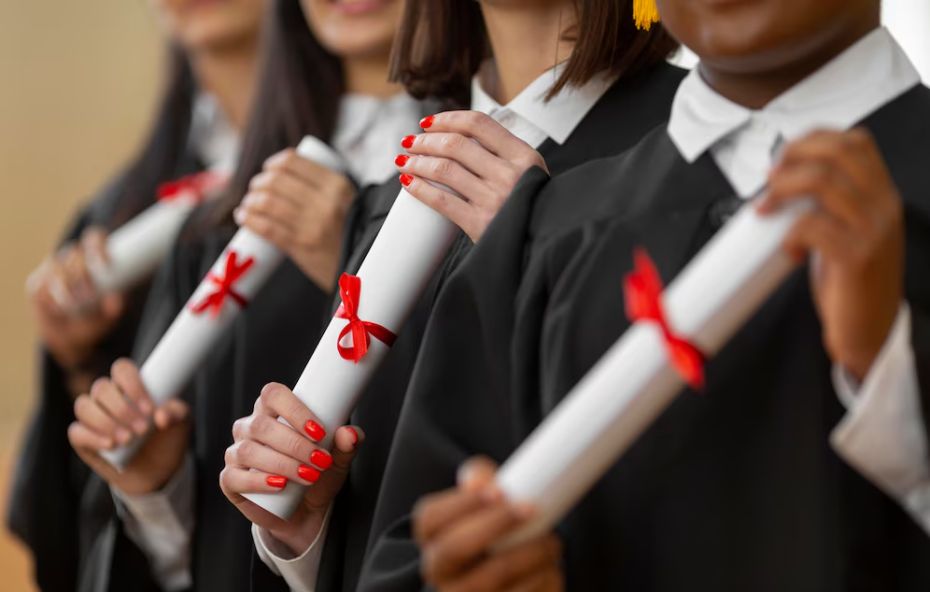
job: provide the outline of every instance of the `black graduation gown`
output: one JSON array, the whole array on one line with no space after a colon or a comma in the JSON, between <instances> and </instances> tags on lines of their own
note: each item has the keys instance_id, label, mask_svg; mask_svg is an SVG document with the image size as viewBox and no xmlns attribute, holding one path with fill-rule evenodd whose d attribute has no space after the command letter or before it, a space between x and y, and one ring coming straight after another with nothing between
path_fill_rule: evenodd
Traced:
<instances>
[{"instance_id":1,"label":"black graduation gown","mask_svg":"<svg viewBox=\"0 0 930 592\"><path fill-rule=\"evenodd\" d=\"M581 502L558 529L565 542L564 562L569 589L701 590L926 590L930 584L930 541L904 511L835 456L827 437L844 412L835 395L804 268L797 271L738 335L707 366L705 394L684 393ZM548 183L539 199L556 199L581 193L623 194L628 206L609 205L589 222L549 240L527 271L516 305L510 397L492 402L477 391L468 403L478 411L459 414L459 426L424 450L459 447L464 454L485 452L501 461L565 395L627 328L621 286L634 246L645 246L668 282L718 229L724 212L733 208L732 189L707 155L692 166L683 161L664 130L659 130L626 155L581 167ZM876 136L905 201L908 233L907 296L914 312L914 347L926 403L929 340L926 325L930 286L924 273L930 256L930 179L925 170L930 151L930 91L920 86L891 103L864 122ZM464 409L430 409L437 416Z\"/></svg>"},{"instance_id":2,"label":"black graduation gown","mask_svg":"<svg viewBox=\"0 0 930 592\"><path fill-rule=\"evenodd\" d=\"M448 463L448 446L422 452L426 427L420 422L415 409L422 397L441 408L458 405L447 400L468 392L460 386L477 384L490 351L481 334L483 328L471 297L471 284L499 278L504 281L510 261L504 245L512 245L518 262L522 262L524 245L530 243L527 232L547 232L570 219L583 217L591 208L587 200L570 200L532 222L532 231L523 226L527 205L519 186L478 244L457 269L446 268L442 290L426 326L415 326L419 358L406 360L405 376L411 377L405 403L404 392L377 379L359 410L378 405L382 415L390 404L395 418L403 402L403 411L373 518L369 554L358 589L405 589L419 585L416 549L403 527L399 536L381 536L398 518L402 522L417 498L422 494L451 485L458 460ZM685 72L663 63L637 77L618 81L599 101L561 147L548 140L540 149L553 176L590 160L623 152L667 118L671 101ZM512 300L503 286L500 292L492 291L493 306L506 309ZM527 177L540 182L549 177L538 169ZM623 126L611 135L603 132L617 121ZM366 430L388 424L379 421L376 427L361 423Z\"/></svg>"},{"instance_id":3,"label":"black graduation gown","mask_svg":"<svg viewBox=\"0 0 930 592\"><path fill-rule=\"evenodd\" d=\"M73 399L68 387L66 374L45 349L40 351L39 399L25 436L14 476L7 518L8 528L28 546L33 556L36 585L43 591L76 590L81 558L87 551L82 541L90 537L113 510L109 497L85 493L89 471L72 450L67 438L67 428L73 420ZM127 293L125 313L109 336L98 347L90 365L104 374L115 359L129 355L150 285L146 282ZM62 242L77 241L85 229L92 226L111 227L123 213L126 178L123 174L116 179L75 218ZM190 151L186 151L178 160L172 178L180 177L202 169L201 163Z\"/></svg>"}]
</instances>

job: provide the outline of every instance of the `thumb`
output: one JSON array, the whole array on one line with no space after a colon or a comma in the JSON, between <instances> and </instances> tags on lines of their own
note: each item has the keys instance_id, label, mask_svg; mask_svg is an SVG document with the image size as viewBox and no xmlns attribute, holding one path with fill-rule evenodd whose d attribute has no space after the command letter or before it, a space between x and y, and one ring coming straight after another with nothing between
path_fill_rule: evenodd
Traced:
<instances>
[{"instance_id":1,"label":"thumb","mask_svg":"<svg viewBox=\"0 0 930 592\"><path fill-rule=\"evenodd\" d=\"M457 475L458 486L466 491L477 492L488 489L493 488L497 469L497 464L485 456L476 456L468 460L460 466Z\"/></svg>"},{"instance_id":2,"label":"thumb","mask_svg":"<svg viewBox=\"0 0 930 592\"><path fill-rule=\"evenodd\" d=\"M100 302L100 309L104 317L109 320L113 320L121 316L124 310L125 302L123 295L118 293L111 293L103 296Z\"/></svg>"},{"instance_id":3,"label":"thumb","mask_svg":"<svg viewBox=\"0 0 930 592\"><path fill-rule=\"evenodd\" d=\"M154 414L154 422L157 429L164 430L184 422L189 416L190 410L189 406L183 401L179 399L172 399L157 409Z\"/></svg>"},{"instance_id":4,"label":"thumb","mask_svg":"<svg viewBox=\"0 0 930 592\"><path fill-rule=\"evenodd\" d=\"M349 467L365 437L364 432L358 426L343 426L337 430L334 436L334 443L332 451L333 463L330 471L344 474L348 472Z\"/></svg>"}]
</instances>

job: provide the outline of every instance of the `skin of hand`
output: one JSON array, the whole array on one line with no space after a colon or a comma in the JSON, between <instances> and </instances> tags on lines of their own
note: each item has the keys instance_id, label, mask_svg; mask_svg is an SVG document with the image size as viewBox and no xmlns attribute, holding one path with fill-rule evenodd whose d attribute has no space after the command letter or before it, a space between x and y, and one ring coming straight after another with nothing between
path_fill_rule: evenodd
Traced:
<instances>
[{"instance_id":1,"label":"skin of hand","mask_svg":"<svg viewBox=\"0 0 930 592\"><path fill-rule=\"evenodd\" d=\"M564 579L561 567L561 543L554 534L546 534L503 551L494 551L493 546L532 517L533 508L508 503L494 485L495 465L485 458L474 458L462 466L457 487L421 498L414 510L413 530L415 539L421 550L421 570L424 582L442 592L480 592L485 591L532 592L561 592L564 588Z\"/></svg>"},{"instance_id":2,"label":"skin of hand","mask_svg":"<svg viewBox=\"0 0 930 592\"><path fill-rule=\"evenodd\" d=\"M112 487L131 495L141 495L160 490L180 469L187 451L189 435L188 407L183 401L173 400L156 408L142 382L137 366L131 360L121 359L113 364L110 378L100 378L95 381L89 393L79 396L74 403L75 420L68 429L68 437L72 446L84 462ZM100 452L113 449L147 434L146 441L128 465L120 472L100 456Z\"/></svg>"},{"instance_id":3,"label":"skin of hand","mask_svg":"<svg viewBox=\"0 0 930 592\"><path fill-rule=\"evenodd\" d=\"M400 143L407 153L396 156L395 163L401 173L400 180L409 193L460 227L476 243L510 195L522 175L533 166L548 171L545 161L535 149L512 134L490 116L474 111L451 111L423 118L420 125L426 133L405 137ZM457 195L429 184L426 180L441 184L453 190Z\"/></svg>"},{"instance_id":4,"label":"skin of hand","mask_svg":"<svg viewBox=\"0 0 930 592\"><path fill-rule=\"evenodd\" d=\"M823 341L831 358L860 380L865 377L889 335L903 298L904 229L902 200L874 140L865 129L856 129L846 132L824 131L815 132L787 146L781 161L770 174L769 191L758 210L765 215L799 199L812 198L817 206L797 222L784 243L784 249L801 261L812 253L816 255L811 270L813 293L823 328Z\"/></svg>"},{"instance_id":5,"label":"skin of hand","mask_svg":"<svg viewBox=\"0 0 930 592\"><path fill-rule=\"evenodd\" d=\"M92 357L97 346L111 332L126 308L123 294L101 294L96 290L88 270L88 259L95 259L105 265L108 261L106 251L106 233L98 228L88 228L79 241L65 246L33 272L27 282L27 292L33 308L43 343L57 363L67 371L77 370Z\"/></svg>"},{"instance_id":6,"label":"skin of hand","mask_svg":"<svg viewBox=\"0 0 930 592\"><path fill-rule=\"evenodd\" d=\"M255 404L253 414L236 421L232 430L234 442L225 453L226 466L220 475L220 485L227 498L244 516L283 543L297 556L305 552L320 532L327 511L346 479L351 462L364 439L364 434L359 427L343 426L336 430L333 439L333 451L329 452L318 444L326 435L327 428L286 386L273 383L266 385ZM308 487L299 507L290 520L282 520L242 496L246 493L265 493L279 491L290 480ZM281 423L278 418L284 418L289 424Z\"/></svg>"},{"instance_id":7,"label":"skin of hand","mask_svg":"<svg viewBox=\"0 0 930 592\"><path fill-rule=\"evenodd\" d=\"M252 179L249 190L234 214L236 222L263 237L286 253L304 273L318 286L328 292L334 290L341 247L343 227L356 190L347 177L301 157L291 148L271 156L265 163L263 171Z\"/></svg>"}]
</instances>

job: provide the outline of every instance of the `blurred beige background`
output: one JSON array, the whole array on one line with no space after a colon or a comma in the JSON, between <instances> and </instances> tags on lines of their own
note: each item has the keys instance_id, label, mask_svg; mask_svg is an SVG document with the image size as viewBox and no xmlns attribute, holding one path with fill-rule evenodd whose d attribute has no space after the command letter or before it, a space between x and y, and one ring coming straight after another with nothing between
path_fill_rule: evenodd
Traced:
<instances>
[{"instance_id":1,"label":"blurred beige background","mask_svg":"<svg viewBox=\"0 0 930 592\"><path fill-rule=\"evenodd\" d=\"M0 187L2 206L0 217L0 363L0 501L5 512L9 470L25 417L30 411L34 380L34 326L24 295L23 283L29 271L43 258L78 205L129 157L144 135L160 88L162 51L158 30L146 0L0 0ZM32 590L29 560L4 530L0 536L0 569L3 591Z\"/></svg>"}]
</instances>

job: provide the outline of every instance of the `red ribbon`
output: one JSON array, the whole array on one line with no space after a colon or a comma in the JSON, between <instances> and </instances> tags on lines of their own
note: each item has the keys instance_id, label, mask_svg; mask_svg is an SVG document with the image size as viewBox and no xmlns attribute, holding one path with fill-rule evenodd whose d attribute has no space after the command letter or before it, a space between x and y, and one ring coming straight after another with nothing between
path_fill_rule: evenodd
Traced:
<instances>
[{"instance_id":1,"label":"red ribbon","mask_svg":"<svg viewBox=\"0 0 930 592\"><path fill-rule=\"evenodd\" d=\"M697 390L703 389L704 375L703 369L705 358L698 348L685 339L676 335L672 330L665 315L661 300L663 284L654 264L647 253L641 249L634 251L634 270L625 277L624 288L627 315L631 322L642 321L654 322L658 324L662 332L673 366L689 386Z\"/></svg>"},{"instance_id":2,"label":"red ribbon","mask_svg":"<svg viewBox=\"0 0 930 592\"><path fill-rule=\"evenodd\" d=\"M170 201L185 197L191 199L196 203L202 202L206 195L220 188L226 181L226 176L213 171L204 171L199 173L188 175L179 179L163 183L157 188L157 196L159 201Z\"/></svg>"},{"instance_id":3,"label":"red ribbon","mask_svg":"<svg viewBox=\"0 0 930 592\"><path fill-rule=\"evenodd\" d=\"M337 341L337 348L342 358L357 363L361 361L367 354L372 336L390 347L396 339L396 335L388 329L376 323L361 320L358 315L358 309L361 291L361 278L343 272L339 280L340 295L342 303L336 313L337 318L348 319L348 323L339 334ZM343 339L351 333L352 339L352 345L348 347L342 345Z\"/></svg>"},{"instance_id":4,"label":"red ribbon","mask_svg":"<svg viewBox=\"0 0 930 592\"><path fill-rule=\"evenodd\" d=\"M220 313L227 298L231 299L243 308L248 304L247 299L234 290L234 284L254 265L254 258L250 257L241 263L238 260L238 254L234 251L229 251L226 258L224 275L220 276L215 275L212 271L208 273L206 280L211 282L215 285L216 289L191 308L192 312L196 314L201 314L209 309L211 314L214 318Z\"/></svg>"}]
</instances>

